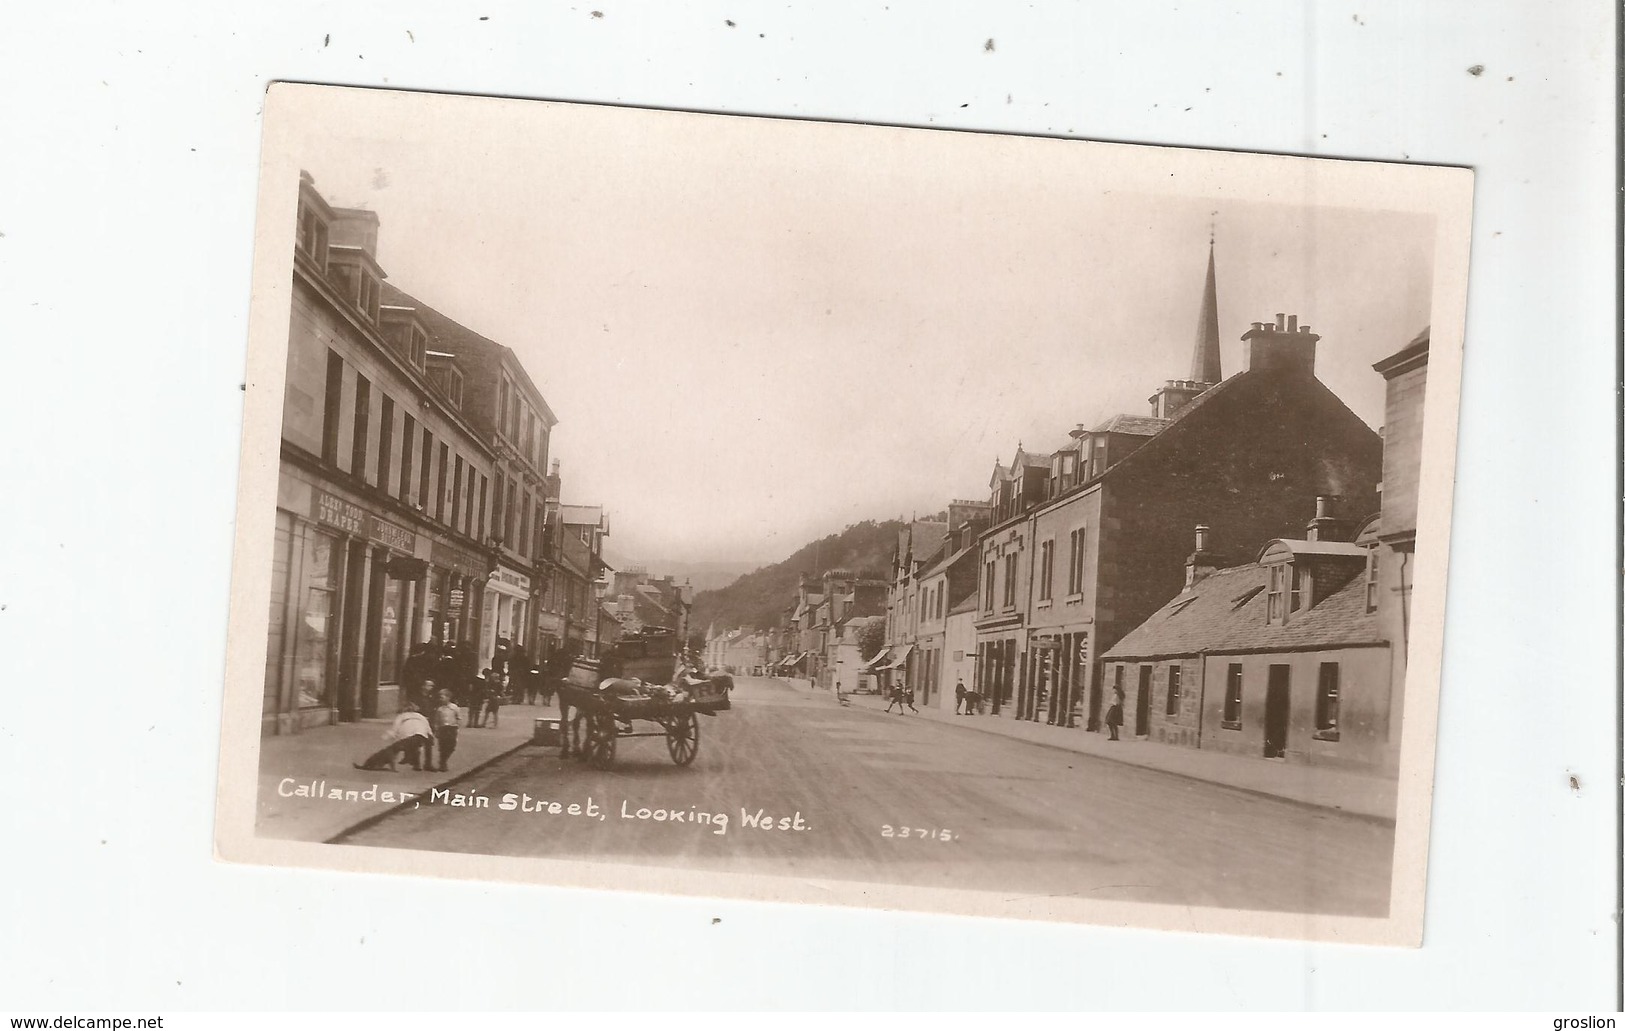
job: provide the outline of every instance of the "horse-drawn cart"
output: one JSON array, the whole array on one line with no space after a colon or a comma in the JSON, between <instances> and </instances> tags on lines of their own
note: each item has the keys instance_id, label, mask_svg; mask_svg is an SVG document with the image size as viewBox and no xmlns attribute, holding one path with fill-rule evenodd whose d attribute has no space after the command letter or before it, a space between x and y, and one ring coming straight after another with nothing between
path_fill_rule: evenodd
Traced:
<instances>
[{"instance_id":1,"label":"horse-drawn cart","mask_svg":"<svg viewBox=\"0 0 1625 1031\"><path fill-rule=\"evenodd\" d=\"M708 677L680 668L673 651L674 641L670 633L647 632L621 640L600 660L578 659L558 689L566 718L564 729L566 751L580 760L601 768L613 763L619 739L638 737L664 737L673 763L687 767L697 756L700 739L698 715L712 716L730 708L731 677Z\"/></svg>"}]
</instances>

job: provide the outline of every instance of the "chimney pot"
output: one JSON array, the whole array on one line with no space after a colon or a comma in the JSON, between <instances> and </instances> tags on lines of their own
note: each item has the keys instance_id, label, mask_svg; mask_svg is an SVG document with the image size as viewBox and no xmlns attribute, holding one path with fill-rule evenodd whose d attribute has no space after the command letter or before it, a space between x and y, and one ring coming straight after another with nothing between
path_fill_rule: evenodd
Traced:
<instances>
[{"instance_id":1,"label":"chimney pot","mask_svg":"<svg viewBox=\"0 0 1625 1031\"><path fill-rule=\"evenodd\" d=\"M1316 519L1323 519L1330 516L1330 511L1331 497L1319 494L1316 498Z\"/></svg>"},{"instance_id":2,"label":"chimney pot","mask_svg":"<svg viewBox=\"0 0 1625 1031\"><path fill-rule=\"evenodd\" d=\"M1274 326L1280 328L1284 328L1285 326L1286 317L1284 313L1276 313Z\"/></svg>"},{"instance_id":3,"label":"chimney pot","mask_svg":"<svg viewBox=\"0 0 1625 1031\"><path fill-rule=\"evenodd\" d=\"M1252 322L1251 324L1253 331L1261 331L1264 327L1265 324L1261 322Z\"/></svg>"},{"instance_id":4,"label":"chimney pot","mask_svg":"<svg viewBox=\"0 0 1625 1031\"><path fill-rule=\"evenodd\" d=\"M1294 314L1288 316L1287 331L1295 333L1298 329L1298 316Z\"/></svg>"},{"instance_id":5,"label":"chimney pot","mask_svg":"<svg viewBox=\"0 0 1625 1031\"><path fill-rule=\"evenodd\" d=\"M1195 550L1199 552L1204 552L1208 550L1209 541L1210 527L1203 525L1199 525L1195 528L1196 536L1196 541Z\"/></svg>"}]
</instances>

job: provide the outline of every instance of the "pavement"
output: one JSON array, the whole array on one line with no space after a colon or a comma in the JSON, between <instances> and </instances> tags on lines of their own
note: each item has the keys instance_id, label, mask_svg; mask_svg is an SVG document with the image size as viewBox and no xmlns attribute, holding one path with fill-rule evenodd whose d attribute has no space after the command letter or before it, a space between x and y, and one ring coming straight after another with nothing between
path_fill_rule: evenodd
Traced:
<instances>
[{"instance_id":1,"label":"pavement","mask_svg":"<svg viewBox=\"0 0 1625 1031\"><path fill-rule=\"evenodd\" d=\"M532 740L535 718L559 716L555 706L511 704L501 707L496 728L462 728L448 772L416 771L402 761L396 771L359 771L352 766L380 749L393 719L372 719L308 729L296 734L261 738L257 831L262 837L323 842L402 805L401 793L425 796L434 788L455 785L462 778ZM329 792L341 793L335 800Z\"/></svg>"},{"instance_id":2,"label":"pavement","mask_svg":"<svg viewBox=\"0 0 1625 1031\"><path fill-rule=\"evenodd\" d=\"M962 716L926 706L905 717L939 721L980 731L1277 798L1374 819L1393 825L1397 811L1397 780L1350 770L1300 764L1189 748L1126 736L1112 743L1107 734L1016 719L1009 715ZM887 702L881 695L846 695L851 704L883 712ZM833 695L803 679L778 681L834 702Z\"/></svg>"},{"instance_id":3,"label":"pavement","mask_svg":"<svg viewBox=\"0 0 1625 1031\"><path fill-rule=\"evenodd\" d=\"M343 833L344 844L522 858L539 857L726 873L1003 891L1016 898L1057 896L1312 913L1379 915L1387 911L1395 829L1380 821L1087 754L1076 754L1007 734L972 728L978 720L889 715L862 698L843 708L829 694L764 679L736 677L732 709L699 721L699 749L691 766L676 766L660 736L620 740L612 763L601 769L563 758L552 748L518 747L460 778L448 798L395 810Z\"/></svg>"}]
</instances>

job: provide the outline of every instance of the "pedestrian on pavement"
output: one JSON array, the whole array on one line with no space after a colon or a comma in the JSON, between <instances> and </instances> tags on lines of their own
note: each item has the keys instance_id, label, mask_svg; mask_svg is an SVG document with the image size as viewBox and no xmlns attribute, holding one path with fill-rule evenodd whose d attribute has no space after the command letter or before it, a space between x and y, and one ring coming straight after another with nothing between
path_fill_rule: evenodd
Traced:
<instances>
[{"instance_id":1,"label":"pedestrian on pavement","mask_svg":"<svg viewBox=\"0 0 1625 1031\"><path fill-rule=\"evenodd\" d=\"M523 680L522 688L524 696L525 704L534 706L541 691L543 672L540 660L534 657L527 657L523 660L521 673Z\"/></svg>"},{"instance_id":2,"label":"pedestrian on pavement","mask_svg":"<svg viewBox=\"0 0 1625 1031\"><path fill-rule=\"evenodd\" d=\"M498 727L498 718L500 708L508 689L506 678L502 673L494 668L488 668L485 672L483 687L483 695L484 707L481 713L480 722L481 727L489 726L494 729Z\"/></svg>"},{"instance_id":3,"label":"pedestrian on pavement","mask_svg":"<svg viewBox=\"0 0 1625 1031\"><path fill-rule=\"evenodd\" d=\"M439 691L440 706L436 709L434 734L439 747L439 771L447 772L449 759L457 747L458 730L462 723L462 709L454 703L450 688L444 688Z\"/></svg>"},{"instance_id":4,"label":"pedestrian on pavement","mask_svg":"<svg viewBox=\"0 0 1625 1031\"><path fill-rule=\"evenodd\" d=\"M1108 709L1106 716L1106 724L1110 735L1109 741L1119 741L1119 729L1123 723L1123 709L1124 695L1120 687L1113 690L1112 702Z\"/></svg>"},{"instance_id":5,"label":"pedestrian on pavement","mask_svg":"<svg viewBox=\"0 0 1625 1031\"><path fill-rule=\"evenodd\" d=\"M357 769L374 771L384 769L395 770L398 759L404 756L415 770L421 770L423 763L423 749L433 737L428 719L420 712L415 702L407 701L384 736L387 744L362 762L353 764Z\"/></svg>"},{"instance_id":6,"label":"pedestrian on pavement","mask_svg":"<svg viewBox=\"0 0 1625 1031\"><path fill-rule=\"evenodd\" d=\"M960 715L966 699L967 691L961 679L956 684L955 690L956 704L955 713Z\"/></svg>"},{"instance_id":7,"label":"pedestrian on pavement","mask_svg":"<svg viewBox=\"0 0 1625 1031\"><path fill-rule=\"evenodd\" d=\"M420 712L430 707L430 700L423 695L425 681L431 674L431 660L425 643L420 642L412 645L408 656L402 665L400 682L405 698L418 704Z\"/></svg>"}]
</instances>

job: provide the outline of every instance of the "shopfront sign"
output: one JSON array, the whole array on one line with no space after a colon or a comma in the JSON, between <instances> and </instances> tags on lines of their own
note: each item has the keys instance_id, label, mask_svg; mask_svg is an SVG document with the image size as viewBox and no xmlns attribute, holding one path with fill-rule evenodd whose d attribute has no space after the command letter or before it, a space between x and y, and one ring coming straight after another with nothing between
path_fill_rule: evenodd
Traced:
<instances>
[{"instance_id":1,"label":"shopfront sign","mask_svg":"<svg viewBox=\"0 0 1625 1031\"><path fill-rule=\"evenodd\" d=\"M489 565L478 557L462 550L434 541L431 548L430 561L434 566L445 568L459 575L477 578L486 576L489 570Z\"/></svg>"},{"instance_id":2,"label":"shopfront sign","mask_svg":"<svg viewBox=\"0 0 1625 1031\"><path fill-rule=\"evenodd\" d=\"M312 518L318 523L332 527L350 535L374 541L390 548L410 554L415 549L416 537L412 532L368 512L358 505L332 494L319 490L314 492Z\"/></svg>"},{"instance_id":3,"label":"shopfront sign","mask_svg":"<svg viewBox=\"0 0 1625 1031\"><path fill-rule=\"evenodd\" d=\"M528 576L499 567L493 578L496 582L516 589L528 595L530 588L530 581Z\"/></svg>"},{"instance_id":4,"label":"shopfront sign","mask_svg":"<svg viewBox=\"0 0 1625 1031\"><path fill-rule=\"evenodd\" d=\"M464 590L453 587L448 593L447 616L452 619L460 619L463 613L464 603Z\"/></svg>"}]
</instances>

